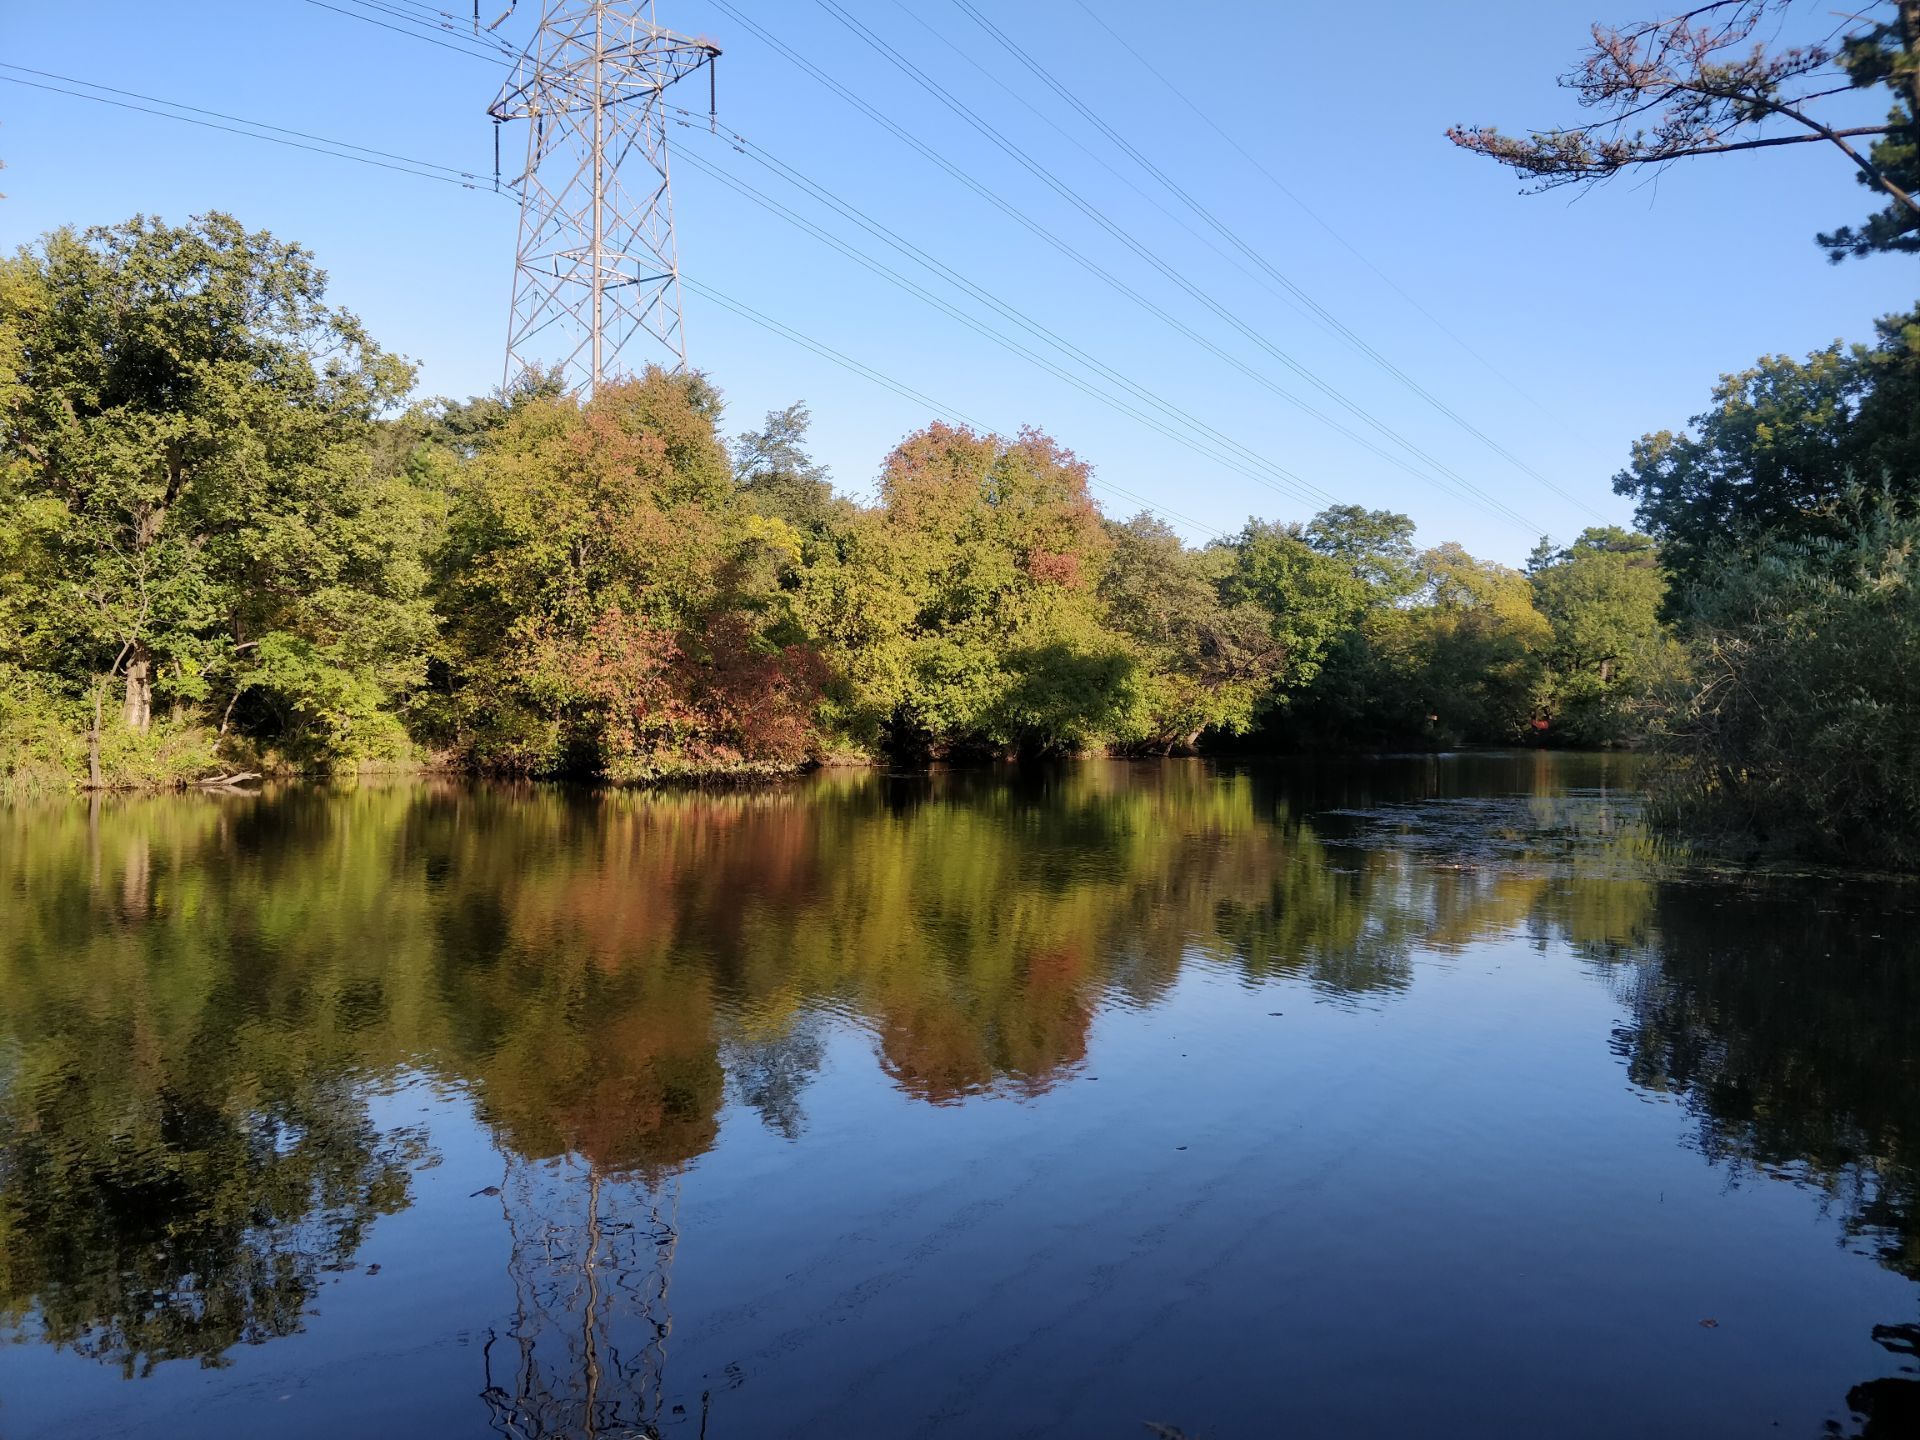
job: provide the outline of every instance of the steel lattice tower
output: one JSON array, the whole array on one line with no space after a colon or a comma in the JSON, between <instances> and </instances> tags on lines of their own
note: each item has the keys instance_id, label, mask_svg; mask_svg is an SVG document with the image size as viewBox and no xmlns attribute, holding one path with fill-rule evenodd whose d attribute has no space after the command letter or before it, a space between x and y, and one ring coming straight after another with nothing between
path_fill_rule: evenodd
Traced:
<instances>
[{"instance_id":1,"label":"steel lattice tower","mask_svg":"<svg viewBox=\"0 0 1920 1440\"><path fill-rule=\"evenodd\" d=\"M489 110L497 125L513 119L528 122L526 170L512 184L522 202L505 378L509 385L533 367L557 362L575 386L595 387L621 372L623 351L650 336L670 355L651 357L680 369L686 362L666 138L665 91L707 66L711 85L717 46L676 34L656 24L654 0L545 0L537 32Z\"/></svg>"},{"instance_id":2,"label":"steel lattice tower","mask_svg":"<svg viewBox=\"0 0 1920 1440\"><path fill-rule=\"evenodd\" d=\"M509 1153L500 1201L512 1247L508 1268L516 1299L513 1320L503 1331L489 1330L482 1352L485 1402L492 1430L511 1440L643 1440L659 1436L664 1417L667 1350L672 1324L668 1285L677 1244L678 1174L603 1173L593 1162L574 1156L538 1162Z\"/></svg>"}]
</instances>

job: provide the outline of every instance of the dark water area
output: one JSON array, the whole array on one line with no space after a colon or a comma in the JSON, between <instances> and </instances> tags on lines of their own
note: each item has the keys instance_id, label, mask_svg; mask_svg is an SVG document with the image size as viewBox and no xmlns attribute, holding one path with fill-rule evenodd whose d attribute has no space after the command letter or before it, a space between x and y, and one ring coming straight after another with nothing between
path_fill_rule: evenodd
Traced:
<instances>
[{"instance_id":1,"label":"dark water area","mask_svg":"<svg viewBox=\"0 0 1920 1440\"><path fill-rule=\"evenodd\" d=\"M0 809L0 1437L884 1437L1375 1436L1795 1436L1920 1434L1920 1194L1906 1136L1920 1134L1920 892L1858 879L1733 875L1654 844L1640 823L1632 758L1529 754L1296 767L1180 762L908 777L836 772L765 793L640 795L422 784Z\"/></svg>"}]
</instances>

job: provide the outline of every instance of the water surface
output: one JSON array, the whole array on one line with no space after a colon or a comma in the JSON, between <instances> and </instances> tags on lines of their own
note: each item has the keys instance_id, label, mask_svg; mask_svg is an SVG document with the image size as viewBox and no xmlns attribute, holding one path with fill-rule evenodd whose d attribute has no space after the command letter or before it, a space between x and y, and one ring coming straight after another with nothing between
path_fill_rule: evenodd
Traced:
<instances>
[{"instance_id":1,"label":"water surface","mask_svg":"<svg viewBox=\"0 0 1920 1440\"><path fill-rule=\"evenodd\" d=\"M837 772L769 792L651 796L426 784L0 810L0 1338L0 1437L26 1437L1147 1436L1149 1423L1194 1436L1915 1434L1920 1252L1910 1134L1920 1134L1920 949L1909 887L1715 873L1647 840L1627 759L1523 754L1296 768L1178 762L912 777Z\"/></svg>"}]
</instances>

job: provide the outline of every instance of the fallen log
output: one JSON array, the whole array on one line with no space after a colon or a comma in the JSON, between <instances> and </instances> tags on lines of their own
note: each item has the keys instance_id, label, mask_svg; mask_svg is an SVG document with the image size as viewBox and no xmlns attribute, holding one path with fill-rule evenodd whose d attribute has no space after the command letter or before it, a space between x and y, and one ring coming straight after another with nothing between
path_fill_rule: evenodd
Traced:
<instances>
[{"instance_id":1,"label":"fallen log","mask_svg":"<svg viewBox=\"0 0 1920 1440\"><path fill-rule=\"evenodd\" d=\"M235 772L235 773L202 779L193 782L194 788L209 789L236 789L246 782L258 780L263 777L257 772Z\"/></svg>"}]
</instances>

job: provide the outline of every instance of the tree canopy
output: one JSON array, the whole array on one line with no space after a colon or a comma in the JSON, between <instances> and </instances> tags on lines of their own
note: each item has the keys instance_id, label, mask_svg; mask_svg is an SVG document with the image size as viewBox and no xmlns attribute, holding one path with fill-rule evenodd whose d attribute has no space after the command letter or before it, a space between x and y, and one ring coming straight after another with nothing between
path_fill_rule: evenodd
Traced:
<instances>
[{"instance_id":1,"label":"tree canopy","mask_svg":"<svg viewBox=\"0 0 1920 1440\"><path fill-rule=\"evenodd\" d=\"M177 227L156 220L50 235L0 265L0 733L8 783L138 785L226 772L430 761L486 773L638 780L678 774L775 773L836 756L950 759L1258 746L1524 739L1565 688L1555 666L1585 667L1610 698L1632 668L1587 640L1549 647L1552 626L1605 628L1579 612L1606 587L1559 586L1551 622L1523 577L1444 545L1419 552L1409 517L1343 503L1301 520L1250 519L1235 536L1196 546L1150 515L1119 522L1100 513L1089 466L1039 428L1001 436L936 421L904 437L882 461L870 501L842 495L808 450L809 408L796 401L728 440L723 395L704 374L651 371L580 397L541 373L493 397L407 401L413 373L327 298L326 278L310 254L216 213Z\"/></svg>"},{"instance_id":2,"label":"tree canopy","mask_svg":"<svg viewBox=\"0 0 1920 1440\"><path fill-rule=\"evenodd\" d=\"M1685 586L1699 580L1717 552L1782 536L1836 536L1853 512L1883 506L1909 514L1920 501L1920 311L1881 320L1877 345L1832 345L1799 361L1783 356L1764 357L1750 369L1723 377L1688 432L1659 431L1636 441L1629 466L1614 479L1615 492L1635 498L1638 521L1661 541L1666 562Z\"/></svg>"},{"instance_id":3,"label":"tree canopy","mask_svg":"<svg viewBox=\"0 0 1920 1440\"><path fill-rule=\"evenodd\" d=\"M55 678L55 692L71 699L116 682L126 729L145 734L161 707L209 706L250 733L270 734L293 754L390 752L401 738L385 700L416 682L431 619L423 597L421 504L408 486L375 472L370 442L376 419L411 388L411 368L376 347L353 316L325 305L325 277L308 253L215 213L178 228L145 218L79 233L63 230L5 262L0 291L0 348L11 380L0 393L9 549L34 600L0 638L0 662Z\"/></svg>"}]
</instances>

